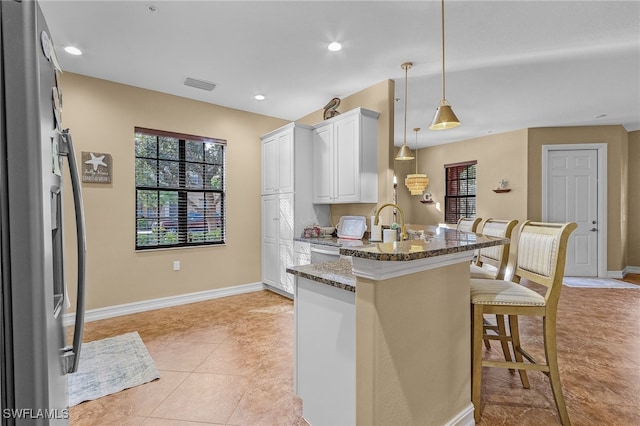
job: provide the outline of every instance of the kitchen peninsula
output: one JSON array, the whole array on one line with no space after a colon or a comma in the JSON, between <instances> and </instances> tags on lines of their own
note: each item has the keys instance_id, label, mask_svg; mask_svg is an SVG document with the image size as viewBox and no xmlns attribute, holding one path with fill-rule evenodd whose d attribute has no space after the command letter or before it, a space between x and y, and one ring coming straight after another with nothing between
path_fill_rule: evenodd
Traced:
<instances>
[{"instance_id":1,"label":"kitchen peninsula","mask_svg":"<svg viewBox=\"0 0 640 426\"><path fill-rule=\"evenodd\" d=\"M369 243L361 246L340 248L340 254L352 257L333 262L292 267L286 270L296 276L295 294L296 352L296 392L302 398L304 418L314 426L326 424L398 425L403 424L456 425L473 424L473 406L470 401L471 376L470 365L469 264L475 249L507 243L506 239L429 226L419 238L395 243Z\"/></svg>"}]
</instances>

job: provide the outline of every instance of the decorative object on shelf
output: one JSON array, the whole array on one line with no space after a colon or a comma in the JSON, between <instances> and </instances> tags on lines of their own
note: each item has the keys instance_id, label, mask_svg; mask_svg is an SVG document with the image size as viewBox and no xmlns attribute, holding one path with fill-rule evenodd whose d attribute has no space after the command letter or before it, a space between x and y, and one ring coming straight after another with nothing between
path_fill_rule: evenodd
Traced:
<instances>
[{"instance_id":1,"label":"decorative object on shelf","mask_svg":"<svg viewBox=\"0 0 640 426\"><path fill-rule=\"evenodd\" d=\"M510 192L511 190L512 189L508 188L508 181L507 181L503 179L497 183L500 185L492 190L497 193L501 193Z\"/></svg>"},{"instance_id":2,"label":"decorative object on shelf","mask_svg":"<svg viewBox=\"0 0 640 426\"><path fill-rule=\"evenodd\" d=\"M340 114L340 112L336 110L340 104L341 100L339 98L335 97L333 97L326 105L325 104L323 117L325 120L331 118Z\"/></svg>"},{"instance_id":3,"label":"decorative object on shelf","mask_svg":"<svg viewBox=\"0 0 640 426\"><path fill-rule=\"evenodd\" d=\"M406 139L407 119L407 109L408 87L408 69L413 65L411 62L407 62L400 65L405 71L405 86L404 109L404 135L403 144L401 148L396 155L395 160L410 160L415 159L411 151L407 145Z\"/></svg>"},{"instance_id":4,"label":"decorative object on shelf","mask_svg":"<svg viewBox=\"0 0 640 426\"><path fill-rule=\"evenodd\" d=\"M411 195L421 195L429 184L429 178L424 174L418 174L418 137L417 135L421 128L415 128L413 129L416 134L416 149L415 153L416 173L414 174L408 174L405 180L405 184L410 191Z\"/></svg>"},{"instance_id":5,"label":"decorative object on shelf","mask_svg":"<svg viewBox=\"0 0 640 426\"><path fill-rule=\"evenodd\" d=\"M432 194L427 192L425 192L422 197L420 201L421 203L426 204L433 204L434 202L434 200L432 198Z\"/></svg>"},{"instance_id":6,"label":"decorative object on shelf","mask_svg":"<svg viewBox=\"0 0 640 426\"><path fill-rule=\"evenodd\" d=\"M442 22L442 99L440 105L437 109L432 122L428 129L432 130L444 130L457 127L461 124L452 109L445 96L445 46L444 7L444 0L442 0L441 3L442 14L441 12Z\"/></svg>"}]
</instances>

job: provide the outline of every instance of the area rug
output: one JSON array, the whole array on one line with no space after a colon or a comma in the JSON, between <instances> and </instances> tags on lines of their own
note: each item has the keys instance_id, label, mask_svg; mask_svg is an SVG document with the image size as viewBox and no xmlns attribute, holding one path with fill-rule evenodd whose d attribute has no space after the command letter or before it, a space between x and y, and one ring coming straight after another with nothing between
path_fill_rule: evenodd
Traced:
<instances>
[{"instance_id":1,"label":"area rug","mask_svg":"<svg viewBox=\"0 0 640 426\"><path fill-rule=\"evenodd\" d=\"M580 277L564 277L563 284L570 287L599 288L619 288L640 289L640 285L637 285L611 279L598 278Z\"/></svg>"},{"instance_id":2,"label":"area rug","mask_svg":"<svg viewBox=\"0 0 640 426\"><path fill-rule=\"evenodd\" d=\"M117 336L83 344L80 353L78 371L69 375L69 407L74 406L84 401L92 400L152 381L161 377L138 332L132 332Z\"/></svg>"}]
</instances>

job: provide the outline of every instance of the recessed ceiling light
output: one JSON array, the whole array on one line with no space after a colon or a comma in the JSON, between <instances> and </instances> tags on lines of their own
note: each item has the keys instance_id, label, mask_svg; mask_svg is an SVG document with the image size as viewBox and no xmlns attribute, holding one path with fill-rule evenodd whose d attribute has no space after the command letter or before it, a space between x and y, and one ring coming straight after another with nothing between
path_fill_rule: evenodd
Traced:
<instances>
[{"instance_id":1,"label":"recessed ceiling light","mask_svg":"<svg viewBox=\"0 0 640 426\"><path fill-rule=\"evenodd\" d=\"M73 46L66 46L64 49L66 52L72 55L82 55L82 51L79 49Z\"/></svg>"},{"instance_id":2,"label":"recessed ceiling light","mask_svg":"<svg viewBox=\"0 0 640 426\"><path fill-rule=\"evenodd\" d=\"M260 101L265 100L265 96L260 94L258 94L254 96L254 99Z\"/></svg>"},{"instance_id":3,"label":"recessed ceiling light","mask_svg":"<svg viewBox=\"0 0 640 426\"><path fill-rule=\"evenodd\" d=\"M333 42L328 45L328 50L333 51L338 51L342 49L342 45L340 43L336 42Z\"/></svg>"}]
</instances>

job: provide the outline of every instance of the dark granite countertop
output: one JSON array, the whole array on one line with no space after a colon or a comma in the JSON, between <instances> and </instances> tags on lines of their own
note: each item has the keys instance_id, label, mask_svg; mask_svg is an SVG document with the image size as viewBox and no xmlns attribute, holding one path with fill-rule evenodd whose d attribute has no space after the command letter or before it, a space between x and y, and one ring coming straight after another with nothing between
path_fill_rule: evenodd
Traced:
<instances>
[{"instance_id":1,"label":"dark granite countertop","mask_svg":"<svg viewBox=\"0 0 640 426\"><path fill-rule=\"evenodd\" d=\"M422 229L410 228L415 231L423 231L423 236L419 237L414 233L414 239L399 242L387 243L368 243L358 247L340 247L340 255L382 261L408 261L421 259L483 248L508 243L508 239L467 232L460 232L452 229L427 226Z\"/></svg>"},{"instance_id":2,"label":"dark granite countertop","mask_svg":"<svg viewBox=\"0 0 640 426\"><path fill-rule=\"evenodd\" d=\"M338 247L357 246L361 246L368 243L368 240L364 239L360 240L348 239L343 239L335 237L314 237L310 238L304 237L294 237L294 241L307 242L313 244L325 245L330 246Z\"/></svg>"},{"instance_id":3,"label":"dark granite countertop","mask_svg":"<svg viewBox=\"0 0 640 426\"><path fill-rule=\"evenodd\" d=\"M356 278L352 272L352 264L350 259L341 259L336 261L288 267L286 272L321 283L329 285L349 291L355 292L356 282Z\"/></svg>"},{"instance_id":4,"label":"dark granite countertop","mask_svg":"<svg viewBox=\"0 0 640 426\"><path fill-rule=\"evenodd\" d=\"M384 243L355 240L341 240L337 238L294 238L299 241L335 246L340 246L340 255L382 261L409 261L473 250L508 243L508 239L458 231L452 229L429 226L411 226L409 231L413 239L392 243ZM287 268L288 273L313 280L320 283L355 292L356 286L356 278L352 270L352 261L348 258L343 258L337 261L306 265L294 266Z\"/></svg>"}]
</instances>

